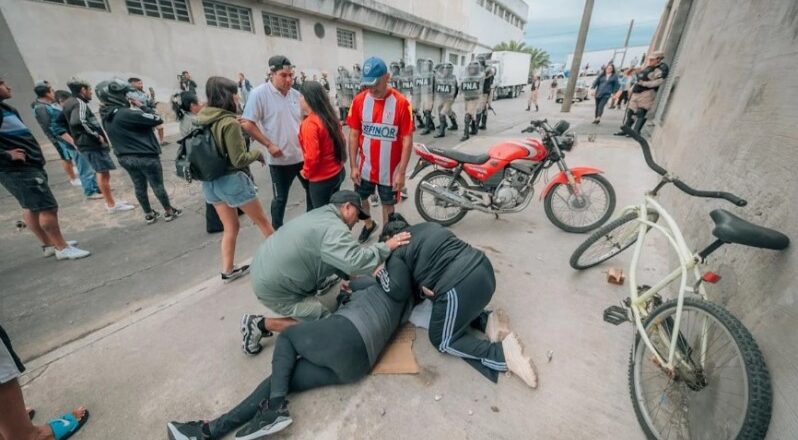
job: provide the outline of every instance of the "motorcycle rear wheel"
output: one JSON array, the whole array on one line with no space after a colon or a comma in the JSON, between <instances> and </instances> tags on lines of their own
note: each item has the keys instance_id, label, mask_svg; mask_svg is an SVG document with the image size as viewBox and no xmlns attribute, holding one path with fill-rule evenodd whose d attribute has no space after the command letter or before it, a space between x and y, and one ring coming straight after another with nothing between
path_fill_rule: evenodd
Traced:
<instances>
[{"instance_id":1,"label":"motorcycle rear wheel","mask_svg":"<svg viewBox=\"0 0 798 440\"><path fill-rule=\"evenodd\" d=\"M427 182L433 185L446 188L450 186L454 177L450 172L439 170L435 170L426 175L420 180L415 192L415 205L419 213L424 220L437 223L443 226L450 226L460 221L466 215L467 210L463 208L449 203L436 197L435 195L427 191L422 188L422 183ZM451 190L458 192L467 185L464 179L458 176L454 182L454 186Z\"/></svg>"}]
</instances>

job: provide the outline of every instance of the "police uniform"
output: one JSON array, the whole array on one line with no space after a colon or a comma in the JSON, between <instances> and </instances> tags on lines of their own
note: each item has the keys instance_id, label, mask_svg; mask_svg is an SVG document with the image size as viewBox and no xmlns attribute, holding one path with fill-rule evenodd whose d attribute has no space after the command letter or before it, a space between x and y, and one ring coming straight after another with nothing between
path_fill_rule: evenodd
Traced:
<instances>
[{"instance_id":1,"label":"police uniform","mask_svg":"<svg viewBox=\"0 0 798 440\"><path fill-rule=\"evenodd\" d=\"M420 106L420 86L416 84L417 76L413 65L404 65L402 68L403 75L400 90L404 96L405 96L410 100L412 108L413 115L416 121L418 129L424 127L423 119L421 119L418 107Z\"/></svg>"},{"instance_id":2,"label":"police uniform","mask_svg":"<svg viewBox=\"0 0 798 440\"><path fill-rule=\"evenodd\" d=\"M434 107L434 82L433 61L430 59L417 59L417 66L418 76L416 81L419 88L420 100L420 108L423 114L424 130L419 134L426 135L436 129L432 117L432 111Z\"/></svg>"},{"instance_id":3,"label":"police uniform","mask_svg":"<svg viewBox=\"0 0 798 440\"><path fill-rule=\"evenodd\" d=\"M351 81L349 73L344 66L338 66L338 74L335 80L336 88L337 105L339 109L340 120L345 121L354 96L351 89Z\"/></svg>"},{"instance_id":4,"label":"police uniform","mask_svg":"<svg viewBox=\"0 0 798 440\"><path fill-rule=\"evenodd\" d=\"M661 61L663 56L662 52L657 51L652 53L652 57L656 57L660 60L657 65L646 67L636 75L637 80L632 89L632 95L628 103L624 125L631 128L634 123L634 131L639 133L645 123L647 113L653 105L656 98L658 89L665 81L669 73L669 69L668 65ZM625 135L622 130L615 135Z\"/></svg>"},{"instance_id":5,"label":"police uniform","mask_svg":"<svg viewBox=\"0 0 798 440\"><path fill-rule=\"evenodd\" d=\"M438 131L434 137L444 137L446 129L458 130L458 126L456 120L456 115L452 110L452 106L457 96L459 90L456 77L454 74L454 67L452 63L447 63L436 66L436 73L434 87L435 100L437 104L437 110L439 117L439 124ZM451 123L451 127L447 127L447 116Z\"/></svg>"},{"instance_id":6,"label":"police uniform","mask_svg":"<svg viewBox=\"0 0 798 440\"><path fill-rule=\"evenodd\" d=\"M481 67L478 62L472 62L467 66L465 75L461 80L459 90L463 97L465 105L464 128L463 136L460 140L464 141L469 139L469 134L477 134L476 116L482 96L483 84L484 79Z\"/></svg>"},{"instance_id":7,"label":"police uniform","mask_svg":"<svg viewBox=\"0 0 798 440\"><path fill-rule=\"evenodd\" d=\"M482 92L480 99L479 108L476 120L479 124L479 129L486 129L487 115L487 110L491 107L492 95L492 88L496 73L495 68L487 65L484 58L480 58L479 62L484 71L484 76Z\"/></svg>"},{"instance_id":8,"label":"police uniform","mask_svg":"<svg viewBox=\"0 0 798 440\"><path fill-rule=\"evenodd\" d=\"M401 70L399 62L391 62L389 69L391 76L390 75L389 85L398 91L400 91L400 84Z\"/></svg>"}]
</instances>

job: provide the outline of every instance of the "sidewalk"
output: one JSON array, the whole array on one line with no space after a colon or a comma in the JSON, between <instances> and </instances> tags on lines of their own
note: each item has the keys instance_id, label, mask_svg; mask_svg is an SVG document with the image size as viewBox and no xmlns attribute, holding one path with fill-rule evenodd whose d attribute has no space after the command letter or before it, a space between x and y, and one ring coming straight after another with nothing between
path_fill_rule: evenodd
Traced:
<instances>
[{"instance_id":1,"label":"sidewalk","mask_svg":"<svg viewBox=\"0 0 798 440\"><path fill-rule=\"evenodd\" d=\"M294 424L274 438L326 439L488 438L501 439L641 438L642 433L635 419L627 388L628 357L632 330L603 323L601 311L625 296L627 288L606 284L606 265L578 274L567 265L571 252L586 236L563 233L549 222L538 199L523 212L497 218L473 212L451 229L463 239L486 252L496 269L498 287L491 306L508 310L513 327L523 339L538 368L540 387L534 391L526 388L518 378L502 377L493 385L459 359L437 353L429 343L425 331L419 329L413 349L423 372L415 376L370 376L357 384L311 391L290 397ZM75 440L164 439L166 422L213 418L242 399L269 373L273 340L265 340L265 351L251 359L241 352L238 325L241 314L261 311L246 278L225 286L214 277L84 338L75 341L30 362L23 383L27 404L37 409L37 423L74 405L87 405L93 417ZM581 135L579 146L567 157L570 166L589 165L604 169L617 194L619 208L635 200L655 179L643 164L638 148L629 141L599 133L594 144ZM488 122L508 129L495 136L479 136L455 147L467 152L482 152L498 140L520 136L521 122L535 114L525 113ZM416 182L410 182L410 199L398 208L412 223L420 220L411 201ZM645 266L649 275L667 256L659 255ZM581 108L565 118L584 121L588 109ZM601 130L610 131L618 122L608 117ZM621 255L612 264L623 267L629 256ZM554 352L548 363L547 351Z\"/></svg>"}]
</instances>

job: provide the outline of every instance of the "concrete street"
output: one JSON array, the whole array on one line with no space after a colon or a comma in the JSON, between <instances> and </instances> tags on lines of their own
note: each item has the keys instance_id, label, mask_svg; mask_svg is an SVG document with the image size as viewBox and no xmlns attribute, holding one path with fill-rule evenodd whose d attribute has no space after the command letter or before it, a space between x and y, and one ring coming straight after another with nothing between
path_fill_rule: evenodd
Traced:
<instances>
[{"instance_id":1,"label":"concrete street","mask_svg":"<svg viewBox=\"0 0 798 440\"><path fill-rule=\"evenodd\" d=\"M241 353L238 324L241 314L262 310L245 279L224 286L219 279L219 235L207 235L204 229L204 203L198 186L179 183L173 173L174 144L163 153L164 170L175 205L185 209L184 216L174 222L146 226L141 210L108 216L100 201L84 201L79 190L70 187L57 162L48 164L53 189L61 205L62 226L68 239L76 239L94 255L76 263L43 259L31 233L14 230L19 211L14 199L0 192L0 241L0 275L4 279L0 302L0 319L29 368L23 380L27 404L37 408L39 422L74 405L87 405L93 417L76 439L165 439L165 422L213 418L239 401L269 374L273 341L265 341L265 351L253 359ZM440 354L429 344L425 331L419 328L413 348L423 373L415 376L371 376L357 384L313 391L290 397L294 424L275 438L335 439L482 438L512 439L601 438L635 439L643 437L629 400L627 372L631 327L614 327L602 321L602 310L627 295L626 288L605 283L608 264L579 274L568 267L568 257L586 236L562 232L548 221L537 198L524 212L497 218L481 213L470 213L451 229L463 239L486 251L496 269L498 285L491 307L508 309L514 329L523 339L538 368L540 387L533 392L514 377L504 377L494 386L461 360ZM483 152L500 140L518 137L530 118L566 119L576 126L580 144L566 157L570 166L586 165L601 168L616 190L618 209L637 200L656 180L633 141L609 135L620 125L621 111L607 109L601 126L591 126L593 101L575 104L570 114L559 114L559 105L545 99L547 83L542 91L541 112L525 112L526 96L493 103L499 116L489 115L488 130L460 145L458 133L450 133L442 141L419 135L415 140L474 153ZM243 219L237 254L240 261L250 258L261 239L255 227ZM650 258L643 261L642 282L661 271L668 255L649 241ZM266 168L252 167L266 211L272 197ZM113 174L113 186L125 201L135 202L128 176L121 170ZM417 179L409 183L411 197L398 208L412 221L420 220L412 201ZM296 184L287 217L295 217L304 210L303 198ZM621 255L611 265L624 268L630 255ZM455 109L462 120L461 103Z\"/></svg>"}]
</instances>

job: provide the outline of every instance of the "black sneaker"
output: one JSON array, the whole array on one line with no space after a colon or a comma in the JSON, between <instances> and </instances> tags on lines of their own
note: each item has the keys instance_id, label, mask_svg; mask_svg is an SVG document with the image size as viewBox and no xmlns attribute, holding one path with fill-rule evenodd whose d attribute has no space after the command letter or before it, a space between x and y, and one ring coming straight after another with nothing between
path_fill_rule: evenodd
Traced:
<instances>
[{"instance_id":1,"label":"black sneaker","mask_svg":"<svg viewBox=\"0 0 798 440\"><path fill-rule=\"evenodd\" d=\"M167 424L167 429L169 440L200 440L209 439L210 437L205 434L202 429L205 423L201 421L195 421L183 423L174 421Z\"/></svg>"},{"instance_id":2,"label":"black sneaker","mask_svg":"<svg viewBox=\"0 0 798 440\"><path fill-rule=\"evenodd\" d=\"M260 439L265 436L281 431L290 425L293 421L287 408L287 400L276 410L270 409L267 402L261 407L255 417L236 433L235 440L253 440Z\"/></svg>"},{"instance_id":3,"label":"black sneaker","mask_svg":"<svg viewBox=\"0 0 798 440\"><path fill-rule=\"evenodd\" d=\"M161 217L161 214L154 210L152 212L148 213L145 214L145 220L148 225L154 223L158 220L157 219Z\"/></svg>"},{"instance_id":4,"label":"black sneaker","mask_svg":"<svg viewBox=\"0 0 798 440\"><path fill-rule=\"evenodd\" d=\"M377 230L378 225L376 221L372 222L372 226L373 227L369 228L365 225L363 227L359 236L358 240L360 243L364 243L368 241L373 232Z\"/></svg>"},{"instance_id":5,"label":"black sneaker","mask_svg":"<svg viewBox=\"0 0 798 440\"><path fill-rule=\"evenodd\" d=\"M165 222L170 222L178 217L182 215L182 209L172 208L172 211L170 212L165 213L164 218Z\"/></svg>"},{"instance_id":6,"label":"black sneaker","mask_svg":"<svg viewBox=\"0 0 798 440\"><path fill-rule=\"evenodd\" d=\"M221 278L225 284L233 281L248 274L250 270L250 265L245 265L240 267L235 267L228 273L221 273Z\"/></svg>"}]
</instances>

